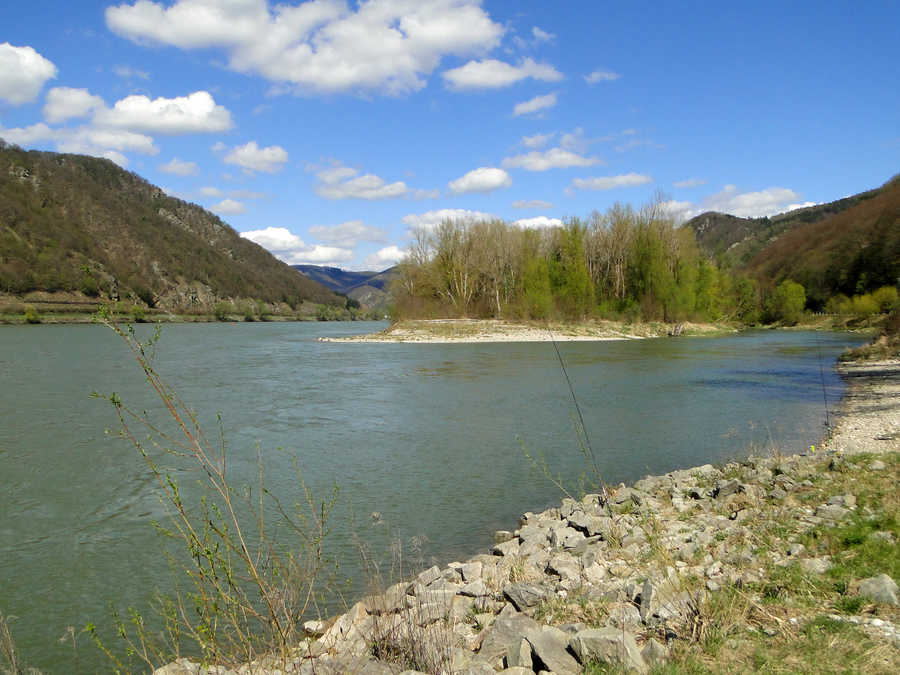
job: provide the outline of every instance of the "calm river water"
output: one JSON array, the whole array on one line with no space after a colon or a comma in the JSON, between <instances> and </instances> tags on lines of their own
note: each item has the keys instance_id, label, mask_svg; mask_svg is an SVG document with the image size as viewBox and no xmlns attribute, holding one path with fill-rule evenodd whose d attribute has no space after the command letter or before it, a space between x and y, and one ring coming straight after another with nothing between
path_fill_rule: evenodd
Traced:
<instances>
[{"instance_id":1,"label":"calm river water","mask_svg":"<svg viewBox=\"0 0 900 675\"><path fill-rule=\"evenodd\" d=\"M544 456L550 469L573 486L586 467L575 433L573 403L551 343L460 345L345 344L317 342L320 335L349 335L381 329L383 324L172 324L163 328L156 365L215 437L216 413L221 413L235 482L253 482L259 446L270 490L292 502L299 494L289 453L294 453L313 493L324 497L335 483L341 488L330 547L353 594L361 590L352 530L385 561L389 542L402 541L408 554L445 562L486 549L494 529L512 529L522 511L540 509L560 499L559 491L525 459L525 453ZM89 395L115 392L137 409L155 409L148 385L121 340L101 325L1 327L0 337L0 602L26 663L50 672L110 670L80 630L91 621L109 635L111 606L147 608L154 590L170 588L171 576L150 521L163 513L154 483L135 449L116 436L117 420L110 405ZM843 387L832 367L838 352L861 339L853 335L765 331L726 337L559 344L579 400L601 475L610 484L777 447L784 452L797 452L822 437L826 397L831 411ZM62 641L71 625L77 638ZM180 477L187 484L199 478L189 473Z\"/></svg>"}]
</instances>

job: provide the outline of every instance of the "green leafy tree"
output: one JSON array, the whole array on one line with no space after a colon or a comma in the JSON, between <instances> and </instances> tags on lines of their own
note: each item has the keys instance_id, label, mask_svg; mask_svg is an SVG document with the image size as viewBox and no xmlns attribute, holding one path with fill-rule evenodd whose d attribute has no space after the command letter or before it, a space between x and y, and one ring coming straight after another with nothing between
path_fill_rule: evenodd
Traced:
<instances>
[{"instance_id":1,"label":"green leafy tree","mask_svg":"<svg viewBox=\"0 0 900 675\"><path fill-rule=\"evenodd\" d=\"M768 318L772 321L780 322L786 325L795 325L802 317L806 301L806 292L802 285L791 280L786 280L779 284L767 303Z\"/></svg>"}]
</instances>

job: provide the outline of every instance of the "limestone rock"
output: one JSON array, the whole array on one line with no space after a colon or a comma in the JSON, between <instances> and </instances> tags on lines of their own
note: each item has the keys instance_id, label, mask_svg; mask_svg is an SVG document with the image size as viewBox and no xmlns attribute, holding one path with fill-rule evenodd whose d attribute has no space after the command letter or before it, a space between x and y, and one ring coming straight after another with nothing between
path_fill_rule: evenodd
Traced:
<instances>
[{"instance_id":1,"label":"limestone rock","mask_svg":"<svg viewBox=\"0 0 900 675\"><path fill-rule=\"evenodd\" d=\"M537 605L550 596L550 591L545 587L540 585L525 583L517 583L510 585L503 589L504 594L515 606L520 611Z\"/></svg>"},{"instance_id":2,"label":"limestone rock","mask_svg":"<svg viewBox=\"0 0 900 675\"><path fill-rule=\"evenodd\" d=\"M511 539L511 540L497 544L492 549L492 553L501 556L510 556L515 555L518 553L520 545L518 539Z\"/></svg>"},{"instance_id":3,"label":"limestone rock","mask_svg":"<svg viewBox=\"0 0 900 675\"><path fill-rule=\"evenodd\" d=\"M485 628L481 635L480 657L495 668L502 667L505 659L513 652L518 652L523 636L530 632L538 632L540 628L539 624L531 618L521 613L514 613L507 616L498 616L489 627Z\"/></svg>"},{"instance_id":4,"label":"limestone rock","mask_svg":"<svg viewBox=\"0 0 900 675\"><path fill-rule=\"evenodd\" d=\"M567 651L570 636L557 628L545 625L540 631L533 631L526 635L526 638L531 645L534 656L535 665L544 666L543 670L548 670L559 675L576 674L582 672L579 664Z\"/></svg>"},{"instance_id":5,"label":"limestone rock","mask_svg":"<svg viewBox=\"0 0 900 675\"><path fill-rule=\"evenodd\" d=\"M859 584L859 594L875 602L897 606L900 605L900 600L898 600L898 586L889 575L883 573L873 577L862 580Z\"/></svg>"},{"instance_id":6,"label":"limestone rock","mask_svg":"<svg viewBox=\"0 0 900 675\"><path fill-rule=\"evenodd\" d=\"M646 673L649 669L631 633L609 628L583 630L570 639L570 645L576 656L582 664L592 661L597 661L615 666L621 667L627 671Z\"/></svg>"}]
</instances>

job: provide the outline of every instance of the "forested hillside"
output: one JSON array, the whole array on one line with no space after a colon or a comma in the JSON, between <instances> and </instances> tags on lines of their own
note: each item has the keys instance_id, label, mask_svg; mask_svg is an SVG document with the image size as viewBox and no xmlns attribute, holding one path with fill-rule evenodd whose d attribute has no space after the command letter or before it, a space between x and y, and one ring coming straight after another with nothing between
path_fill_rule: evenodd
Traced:
<instances>
[{"instance_id":1,"label":"forested hillside","mask_svg":"<svg viewBox=\"0 0 900 675\"><path fill-rule=\"evenodd\" d=\"M868 293L885 286L894 286L900 277L900 176L878 188L822 205L799 209L770 218L747 219L719 213L704 213L684 224L695 232L700 249L722 267L741 271L770 286L790 278L806 287L808 305L813 309L822 309L829 299L841 294L848 296Z\"/></svg>"},{"instance_id":2,"label":"forested hillside","mask_svg":"<svg viewBox=\"0 0 900 675\"><path fill-rule=\"evenodd\" d=\"M35 290L80 292L91 297L130 298L148 305L184 312L225 299L249 298L272 304L285 303L293 308L304 301L343 306L346 301L321 285L301 275L201 207L166 195L161 189L107 160L84 156L22 150L0 142L0 292L22 294Z\"/></svg>"},{"instance_id":3,"label":"forested hillside","mask_svg":"<svg viewBox=\"0 0 900 675\"><path fill-rule=\"evenodd\" d=\"M819 220L794 227L769 243L744 266L747 272L761 279L768 279L776 283L789 278L805 286L809 305L814 309L824 308L830 298L866 294L883 287L891 287L900 283L900 178L893 180L877 191L873 191L848 208Z\"/></svg>"}]
</instances>

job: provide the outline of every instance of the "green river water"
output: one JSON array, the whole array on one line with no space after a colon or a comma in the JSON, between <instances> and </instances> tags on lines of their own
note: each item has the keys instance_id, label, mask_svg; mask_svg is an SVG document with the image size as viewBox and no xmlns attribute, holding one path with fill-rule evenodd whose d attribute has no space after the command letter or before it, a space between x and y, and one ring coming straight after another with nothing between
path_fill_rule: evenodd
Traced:
<instances>
[{"instance_id":1,"label":"green river water","mask_svg":"<svg viewBox=\"0 0 900 675\"><path fill-rule=\"evenodd\" d=\"M424 564L463 558L487 549L494 529L513 529L521 512L543 508L560 500L560 492L524 458L542 455L550 469L574 486L587 467L575 433L573 404L552 343L457 345L327 343L316 338L381 330L382 323L169 324L163 328L156 365L215 438L216 414L221 413L233 481L254 481L259 447L269 489L292 502L299 494L290 454L295 456L313 493L325 497L335 483L341 489L328 550L338 561L350 597L363 591L354 536L387 560L390 543L399 541ZM48 672L106 672L111 666L79 631L90 621L111 637L110 607L147 609L154 590L170 588L172 578L150 520L163 517L157 487L134 448L116 436L117 422L112 406L89 395L115 392L135 408L159 408L123 342L102 325L0 327L0 602L25 662ZM580 403L600 474L609 483L764 451L797 452L818 441L824 433L825 404L832 415L844 387L832 368L838 352L862 339L848 334L760 331L725 337L558 344ZM198 477L188 472L179 478L188 485ZM71 626L77 639L61 641Z\"/></svg>"}]
</instances>

